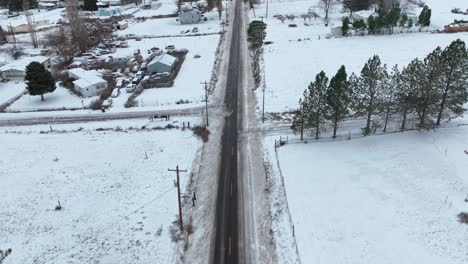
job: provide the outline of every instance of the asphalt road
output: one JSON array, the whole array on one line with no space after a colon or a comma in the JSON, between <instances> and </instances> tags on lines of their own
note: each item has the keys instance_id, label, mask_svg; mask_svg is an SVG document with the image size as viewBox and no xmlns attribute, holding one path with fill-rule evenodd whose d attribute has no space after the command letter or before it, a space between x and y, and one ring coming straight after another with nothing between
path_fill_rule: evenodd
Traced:
<instances>
[{"instance_id":1,"label":"asphalt road","mask_svg":"<svg viewBox=\"0 0 468 264\"><path fill-rule=\"evenodd\" d=\"M193 108L172 110L156 111L137 111L133 112L111 113L103 113L96 111L96 113L88 114L84 114L56 116L44 116L30 117L6 119L2 119L0 115L0 127L5 126L24 126L29 125L52 124L78 123L125 119L147 118L153 115L169 115L173 116L188 115L194 115L201 114L201 112L204 107Z\"/></svg>"},{"instance_id":2,"label":"asphalt road","mask_svg":"<svg viewBox=\"0 0 468 264\"><path fill-rule=\"evenodd\" d=\"M235 11L233 23L233 30L231 44L228 70L225 102L227 112L231 114L226 117L222 138L221 161L219 175L217 199L215 225L214 257L212 259L214 264L235 264L239 263L239 227L238 223L239 219L238 212L238 88L241 83L241 78L242 66L240 62L240 54L241 12L241 1L237 0L235 6Z\"/></svg>"}]
</instances>

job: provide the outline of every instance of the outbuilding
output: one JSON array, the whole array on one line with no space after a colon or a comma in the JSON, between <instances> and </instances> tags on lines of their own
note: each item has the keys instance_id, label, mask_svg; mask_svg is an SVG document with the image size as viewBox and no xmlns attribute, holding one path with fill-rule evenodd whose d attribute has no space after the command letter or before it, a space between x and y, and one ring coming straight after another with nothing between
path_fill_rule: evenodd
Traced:
<instances>
[{"instance_id":1,"label":"outbuilding","mask_svg":"<svg viewBox=\"0 0 468 264\"><path fill-rule=\"evenodd\" d=\"M68 72L70 78L74 78L73 85L74 83L74 89L79 92L85 97L90 97L99 95L103 90L107 88L107 81L101 78L102 76L101 74L95 71L87 71L80 68L70 69Z\"/></svg>"},{"instance_id":2,"label":"outbuilding","mask_svg":"<svg viewBox=\"0 0 468 264\"><path fill-rule=\"evenodd\" d=\"M202 19L202 14L200 10L196 9L192 9L181 13L179 16L179 20L181 24L194 24L199 23Z\"/></svg>"},{"instance_id":3,"label":"outbuilding","mask_svg":"<svg viewBox=\"0 0 468 264\"><path fill-rule=\"evenodd\" d=\"M49 67L50 60L48 57L42 56L35 56L33 57L26 57L12 62L1 67L0 68L1 77L5 79L16 80L23 80L26 75L26 67L32 62L38 62L42 64L45 68Z\"/></svg>"},{"instance_id":4,"label":"outbuilding","mask_svg":"<svg viewBox=\"0 0 468 264\"><path fill-rule=\"evenodd\" d=\"M150 73L155 73L172 72L175 66L178 59L170 55L166 54L162 54L160 55L155 57L147 66L147 71Z\"/></svg>"}]
</instances>

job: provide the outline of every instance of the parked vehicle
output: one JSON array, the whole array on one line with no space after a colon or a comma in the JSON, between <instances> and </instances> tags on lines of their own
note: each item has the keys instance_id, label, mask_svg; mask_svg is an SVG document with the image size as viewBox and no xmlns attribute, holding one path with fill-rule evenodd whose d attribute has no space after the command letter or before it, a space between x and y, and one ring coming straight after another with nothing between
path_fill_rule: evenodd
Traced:
<instances>
[{"instance_id":1,"label":"parked vehicle","mask_svg":"<svg viewBox=\"0 0 468 264\"><path fill-rule=\"evenodd\" d=\"M120 89L116 88L112 91L111 97L115 98L119 96L120 94Z\"/></svg>"},{"instance_id":2,"label":"parked vehicle","mask_svg":"<svg viewBox=\"0 0 468 264\"><path fill-rule=\"evenodd\" d=\"M194 27L192 30L192 33L195 33L199 32L198 27Z\"/></svg>"},{"instance_id":3,"label":"parked vehicle","mask_svg":"<svg viewBox=\"0 0 468 264\"><path fill-rule=\"evenodd\" d=\"M136 84L134 84L130 83L126 88L126 92L129 93L133 93L136 89Z\"/></svg>"},{"instance_id":4,"label":"parked vehicle","mask_svg":"<svg viewBox=\"0 0 468 264\"><path fill-rule=\"evenodd\" d=\"M168 51L174 51L175 50L175 46L173 45L168 45L168 47L167 45L165 49Z\"/></svg>"}]
</instances>

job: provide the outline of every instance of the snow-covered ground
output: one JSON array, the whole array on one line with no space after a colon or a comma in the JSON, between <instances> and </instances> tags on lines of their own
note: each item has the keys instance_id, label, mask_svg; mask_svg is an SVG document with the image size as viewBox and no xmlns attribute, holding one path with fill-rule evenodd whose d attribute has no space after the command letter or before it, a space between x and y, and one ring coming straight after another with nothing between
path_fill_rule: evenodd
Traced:
<instances>
[{"instance_id":1,"label":"snow-covered ground","mask_svg":"<svg viewBox=\"0 0 468 264\"><path fill-rule=\"evenodd\" d=\"M303 263L442 263L459 264L468 262L467 250L468 244L465 238L468 234L468 226L458 223L456 215L463 211L468 211L468 205L464 200L468 191L468 155L464 152L468 145L468 127L462 126L427 132L412 132L325 143L299 144L286 145L278 150L280 163L300 255Z\"/></svg>"},{"instance_id":2,"label":"snow-covered ground","mask_svg":"<svg viewBox=\"0 0 468 264\"><path fill-rule=\"evenodd\" d=\"M201 145L201 140L197 139L190 130L183 131L179 129L135 131L95 131L98 123L58 125L53 129L84 129L78 132L40 134L36 127L2 128L0 134L2 149L0 156L2 187L0 193L2 204L0 211L0 245L2 249L11 248L14 252L4 260L3 264L44 263L173 263L175 259L175 249L170 230L177 215L177 192L174 187L175 173L166 171L178 165L183 169L191 170L196 151ZM181 191L185 190L190 173L181 173ZM131 125L136 127L142 124L151 125L160 123L143 120ZM64 206L62 211L54 211L58 201ZM112 121L99 127L114 127L116 123ZM129 120L121 127L130 126Z\"/></svg>"},{"instance_id":3,"label":"snow-covered ground","mask_svg":"<svg viewBox=\"0 0 468 264\"><path fill-rule=\"evenodd\" d=\"M13 82L8 82L6 83L0 83L0 105L5 103L9 101L9 100L22 93L25 91L25 86L23 82L17 82L19 83Z\"/></svg>"},{"instance_id":4,"label":"snow-covered ground","mask_svg":"<svg viewBox=\"0 0 468 264\"><path fill-rule=\"evenodd\" d=\"M55 91L44 95L45 100L41 101L41 96L32 96L28 94L24 95L7 109L9 111L24 111L47 110L67 108L78 108L87 107L94 100L98 99L98 97L81 98L72 93L67 89L61 86L57 82L57 87ZM23 85L24 88L24 82Z\"/></svg>"},{"instance_id":5,"label":"snow-covered ground","mask_svg":"<svg viewBox=\"0 0 468 264\"><path fill-rule=\"evenodd\" d=\"M191 30L196 26L199 30L198 34L211 33L216 33L221 31L220 21L217 13L213 12L208 12L210 13L205 13L205 17L207 17L209 21L202 21L198 24L187 25L183 25L174 18L148 19L145 22L129 24L129 26L127 29L118 31L115 33L118 35L124 36L128 34L158 36L177 35L181 35L180 31Z\"/></svg>"},{"instance_id":6,"label":"snow-covered ground","mask_svg":"<svg viewBox=\"0 0 468 264\"><path fill-rule=\"evenodd\" d=\"M325 38L330 32L330 27L325 27L320 19L312 20L309 26L304 25L302 18L296 18L297 29L288 27L289 22L282 23L277 19L271 16L275 14L302 14L307 12L307 7L314 4L309 1L284 1L269 3L269 18L265 21L268 25L266 40L275 42L264 47L264 59L266 86L266 101L265 112L280 112L287 111L297 108L299 98L318 72L323 70L330 76L334 75L341 65L345 65L349 74L353 72L359 73L367 60L375 54L379 55L383 63L387 64L390 68L397 64L401 67L405 66L416 57L422 58L438 46L445 47L458 37L468 43L468 33L450 34L415 33L374 36L339 38ZM434 5L432 13L436 23L445 13L446 9L449 13L451 8L440 5ZM265 5L260 5L255 9L256 17L261 16L265 9ZM466 9L468 4L464 0L453 1L452 5L458 4ZM332 13L332 21L338 22L337 18L342 16L338 13ZM260 88L257 95L261 98L262 94ZM334 7L335 12L339 12L340 8ZM249 16L254 19L253 11Z\"/></svg>"},{"instance_id":7,"label":"snow-covered ground","mask_svg":"<svg viewBox=\"0 0 468 264\"><path fill-rule=\"evenodd\" d=\"M155 6L155 8L153 9L142 9L134 14L135 17L149 17L163 15L172 15L177 13L178 12L177 1L175 0L159 0L161 1L157 1L161 4L159 6Z\"/></svg>"},{"instance_id":8,"label":"snow-covered ground","mask_svg":"<svg viewBox=\"0 0 468 264\"><path fill-rule=\"evenodd\" d=\"M348 120L340 126L339 137L344 138L349 131L354 139L333 141L327 138L320 142L305 144L289 144L274 151L273 145L279 137L288 135L292 142L300 141L291 132L286 122L268 121L262 132L268 135L264 141L265 154L270 166L273 230L279 263L346 263L350 264L383 263L464 263L468 261L466 237L468 233L468 227L457 222L457 215L462 211L468 211L468 205L464 200L468 192L467 156L463 151L468 150L467 118L460 118L436 131L415 131L360 138L353 137L360 132L361 120ZM282 112L297 108L299 98L318 72L324 70L328 76L334 75L341 65L345 65L348 72L360 72L365 62L376 53L389 68L395 65L404 66L416 57L422 58L438 46L445 47L458 37L468 43L468 33L446 34L424 32L388 35L339 38L327 38L331 27L341 25L341 17L345 15L339 5L332 7L330 27L325 27L322 19L307 21L308 26L300 16L292 22L286 20L284 24L272 15L306 14L310 6L323 18L323 12L318 6L318 1L284 1L270 0L268 19L265 18L266 4L256 5L255 14L251 9L249 16L251 20L262 18L268 24L266 40L274 43L264 46L264 55L260 65L265 71L266 87L265 112ZM468 9L468 2L464 0L426 0L427 4L432 8L432 26L428 31L435 31L456 19L465 18L450 13L451 9L457 7L463 10ZM257 89L257 101L262 101L262 89ZM291 23L297 24L296 28L287 27ZM412 8L418 15L421 8Z\"/></svg>"},{"instance_id":9,"label":"snow-covered ground","mask_svg":"<svg viewBox=\"0 0 468 264\"><path fill-rule=\"evenodd\" d=\"M35 9L31 10L33 13L34 21L47 21L49 22L49 26L56 23L59 19L64 19L61 15L61 13L65 11L65 8L59 8L52 10L48 11L40 9ZM17 26L23 24L27 24L27 20L25 15L23 14L22 14L18 16L0 20L0 27L1 25L4 30L11 24L13 26Z\"/></svg>"}]
</instances>

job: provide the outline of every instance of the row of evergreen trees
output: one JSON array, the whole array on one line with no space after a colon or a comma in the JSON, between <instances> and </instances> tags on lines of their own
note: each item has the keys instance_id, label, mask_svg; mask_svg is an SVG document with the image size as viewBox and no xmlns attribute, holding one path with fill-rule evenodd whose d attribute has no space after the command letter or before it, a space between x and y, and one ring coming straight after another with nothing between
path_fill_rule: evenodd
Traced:
<instances>
[{"instance_id":1,"label":"row of evergreen trees","mask_svg":"<svg viewBox=\"0 0 468 264\"><path fill-rule=\"evenodd\" d=\"M410 28L414 26L415 22L404 13L402 14L399 6L395 6L390 9L379 8L377 16L370 16L366 21L362 19L354 20L352 24L353 28L359 31L363 31L367 29L369 34L378 34L393 33L393 29L397 26ZM418 18L416 25L422 27L426 27L430 25L431 19L431 10L428 6L424 6ZM342 31L344 37L348 34L350 21L349 18L344 18L342 22Z\"/></svg>"},{"instance_id":2,"label":"row of evergreen trees","mask_svg":"<svg viewBox=\"0 0 468 264\"><path fill-rule=\"evenodd\" d=\"M386 132L389 121L397 117L401 120L400 129L406 129L408 117L416 117L418 128L432 128L440 125L442 120L461 116L465 110L462 106L468 102L468 53L465 43L460 40L456 40L443 50L439 47L434 50L424 60L415 59L400 71L396 64L389 73L386 65L381 62L380 58L376 55L369 59L362 69L359 76L353 73L348 77L345 66L341 67L336 74L330 80L322 70L310 84L299 101L300 109L295 112L291 128L296 132L301 133L301 139L305 129L311 129L315 131L315 138L318 139L325 122L331 123L333 128L333 138L336 137L338 127L340 122L349 117L366 117L366 126L362 128L363 135L369 135L375 133L380 127Z\"/></svg>"}]
</instances>

